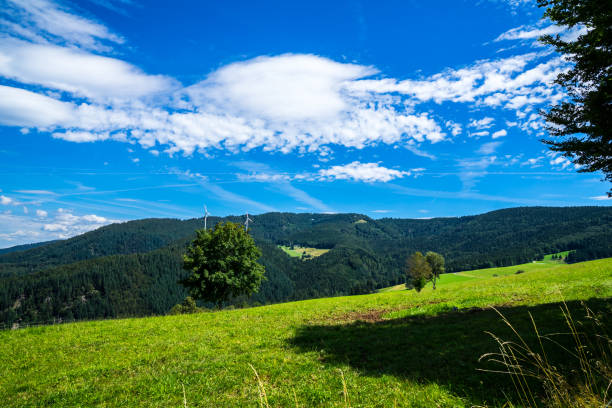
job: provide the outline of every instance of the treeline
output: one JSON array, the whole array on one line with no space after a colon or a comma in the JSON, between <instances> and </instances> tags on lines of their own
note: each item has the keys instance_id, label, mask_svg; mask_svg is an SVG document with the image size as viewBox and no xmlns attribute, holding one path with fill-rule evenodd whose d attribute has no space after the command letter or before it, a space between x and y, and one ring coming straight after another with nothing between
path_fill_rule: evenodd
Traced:
<instances>
[{"instance_id":1,"label":"treeline","mask_svg":"<svg viewBox=\"0 0 612 408\"><path fill-rule=\"evenodd\" d=\"M476 216L425 220L384 219L374 220L359 214L303 214L269 213L254 217L251 233L263 254L260 261L266 268L266 278L258 292L249 298L232 299L227 305L262 304L327 296L368 293L378 288L403 283L405 258L415 251L434 251L444 255L448 272L495 266L507 266L538 259L545 254L573 250L568 262L612 256L612 208L602 207L552 208L537 207L502 210ZM203 220L148 219L111 225L71 239L53 242L25 250L0 254L0 322L40 322L56 319L64 320L164 314L187 295L178 282L185 274L182 268L182 255L195 230L203 227ZM324 255L305 261L290 257L278 248L280 244L332 249ZM225 220L240 221L241 217L210 218L209 225Z\"/></svg>"}]
</instances>

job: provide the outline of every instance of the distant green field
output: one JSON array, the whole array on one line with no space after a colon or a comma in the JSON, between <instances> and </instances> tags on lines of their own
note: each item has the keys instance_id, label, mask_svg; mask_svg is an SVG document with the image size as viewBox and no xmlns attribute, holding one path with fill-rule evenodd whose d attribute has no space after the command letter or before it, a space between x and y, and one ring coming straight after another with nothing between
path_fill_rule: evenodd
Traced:
<instances>
[{"instance_id":1,"label":"distant green field","mask_svg":"<svg viewBox=\"0 0 612 408\"><path fill-rule=\"evenodd\" d=\"M496 305L530 341L531 324L528 313L532 314L542 333L559 332L564 326L558 303L564 300L578 317L582 308L578 301L587 299L590 307L608 317L612 315L612 258L570 265L538 263L445 275L436 291L428 287L418 294L413 290L398 290L366 295L317 299L246 309L188 315L86 322L0 332L0 395L2 407L184 407L202 407L260 407L258 384L251 366L257 370L271 407L440 407L501 406L513 392L512 384L505 375L476 371L490 366L477 360L481 354L497 350L494 341L483 331L490 331L506 338L512 333L489 306ZM550 352L549 359L561 358L567 365L567 354ZM343 395L343 377L346 382L348 403Z\"/></svg>"},{"instance_id":2,"label":"distant green field","mask_svg":"<svg viewBox=\"0 0 612 408\"><path fill-rule=\"evenodd\" d=\"M443 273L437 281L437 286L443 286L448 284L499 277L516 274L517 271L530 272L545 269L549 269L564 265L564 263L550 260L549 262L537 261L529 263L506 267L491 268L452 273ZM381 293L400 290L405 290L405 285L401 284L396 286L380 289L379 292ZM426 287L432 287L431 281Z\"/></svg>"},{"instance_id":3,"label":"distant green field","mask_svg":"<svg viewBox=\"0 0 612 408\"><path fill-rule=\"evenodd\" d=\"M292 250L289 246L283 246L279 245L279 248L292 257L302 257L304 253L305 253L311 257L317 257L329 251L329 249L324 249L294 246Z\"/></svg>"},{"instance_id":4,"label":"distant green field","mask_svg":"<svg viewBox=\"0 0 612 408\"><path fill-rule=\"evenodd\" d=\"M544 256L543 260L544 262L555 263L559 263L563 261L556 259L552 259L553 255L560 256L563 258L566 258L571 251L565 251L554 254L549 254Z\"/></svg>"}]
</instances>

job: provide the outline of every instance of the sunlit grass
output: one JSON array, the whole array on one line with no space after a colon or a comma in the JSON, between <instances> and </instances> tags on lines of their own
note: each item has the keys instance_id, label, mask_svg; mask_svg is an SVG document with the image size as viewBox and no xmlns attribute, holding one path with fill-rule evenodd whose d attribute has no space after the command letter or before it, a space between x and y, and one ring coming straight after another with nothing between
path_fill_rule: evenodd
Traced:
<instances>
[{"instance_id":1,"label":"sunlit grass","mask_svg":"<svg viewBox=\"0 0 612 408\"><path fill-rule=\"evenodd\" d=\"M320 256L326 253L331 249L325 249L305 247L294 246L292 250L289 246L280 246L279 244L279 248L292 257L301 257L305 254L312 258Z\"/></svg>"},{"instance_id":2,"label":"sunlit grass","mask_svg":"<svg viewBox=\"0 0 612 408\"><path fill-rule=\"evenodd\" d=\"M453 407L487 403L496 407L505 397L499 390L512 390L508 380L493 374L476 372L478 356L494 349L495 343L484 331L498 332L499 319L491 310L478 310L493 305L509 309L505 312L515 319L528 321L527 309L554 329L558 317L558 307L547 307L547 303L594 298L608 299L612 294L612 259L570 265L520 266L526 272L516 275L518 267L500 268L496 271L469 271L478 278L446 283L434 291L429 286L420 293L404 290L366 295L309 300L247 309L187 315L87 322L0 332L0 396L5 407L42 406L133 406L152 407L183 406L183 386L188 407L214 407L259 406L260 388L251 365L257 372L270 407L299 406L345 406L345 394L353 407L411 406L416 407Z\"/></svg>"}]
</instances>

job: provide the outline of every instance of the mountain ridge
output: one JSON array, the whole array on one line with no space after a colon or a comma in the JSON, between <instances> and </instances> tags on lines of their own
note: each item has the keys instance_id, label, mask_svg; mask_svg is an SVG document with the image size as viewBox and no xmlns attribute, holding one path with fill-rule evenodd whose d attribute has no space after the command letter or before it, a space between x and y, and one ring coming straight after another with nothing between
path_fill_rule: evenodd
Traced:
<instances>
[{"instance_id":1,"label":"mountain ridge","mask_svg":"<svg viewBox=\"0 0 612 408\"><path fill-rule=\"evenodd\" d=\"M612 256L612 207L518 207L469 216L436 218L426 220L389 218L373 219L363 214L269 213L253 216L250 232L263 254L260 261L266 268L267 279L258 293L249 298L232 299L234 305L278 302L326 296L367 293L379 287L403 283L405 257L414 250L440 252L446 257L448 272L494 266L506 266L531 261L545 254L566 250L585 251L596 247L597 257ZM0 321L34 321L162 314L187 294L177 282L186 273L181 269L183 251L197 230L205 225L202 218L183 220L157 218L130 221L111 225L62 241L56 241L25 250L0 254ZM276 246L283 244L330 249L327 253L306 261L289 257ZM224 221L243 222L242 216L208 217L208 226Z\"/></svg>"}]
</instances>

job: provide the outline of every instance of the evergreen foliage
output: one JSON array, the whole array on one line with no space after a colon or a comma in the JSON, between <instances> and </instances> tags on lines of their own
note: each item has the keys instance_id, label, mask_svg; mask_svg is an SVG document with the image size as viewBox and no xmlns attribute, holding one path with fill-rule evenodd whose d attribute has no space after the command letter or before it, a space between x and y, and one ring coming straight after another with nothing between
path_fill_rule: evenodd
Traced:
<instances>
[{"instance_id":1,"label":"evergreen foliage","mask_svg":"<svg viewBox=\"0 0 612 408\"><path fill-rule=\"evenodd\" d=\"M543 43L552 45L560 53L574 63L572 69L559 74L555 82L567 90L569 98L554 106L544 115L547 121L551 124L548 129L551 135L561 137L560 141L544 140L553 151L561 152L575 163L581 165L580 172L588 172L603 171L606 180L612 182L612 2L608 0L538 0L538 5L547 9L544 15L556 24L573 28L585 27L587 31L571 41L557 36L546 35L540 38ZM612 196L612 188L608 194Z\"/></svg>"}]
</instances>

